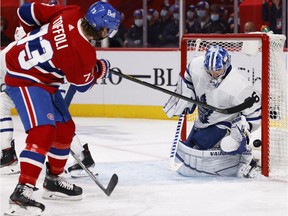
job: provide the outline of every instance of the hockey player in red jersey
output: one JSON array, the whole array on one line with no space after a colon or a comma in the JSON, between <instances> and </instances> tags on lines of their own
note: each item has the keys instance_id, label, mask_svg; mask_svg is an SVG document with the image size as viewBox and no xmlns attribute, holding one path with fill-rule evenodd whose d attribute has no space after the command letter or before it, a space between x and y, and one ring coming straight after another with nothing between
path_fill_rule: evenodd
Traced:
<instances>
[{"instance_id":1,"label":"hockey player in red jersey","mask_svg":"<svg viewBox=\"0 0 288 216\"><path fill-rule=\"evenodd\" d=\"M15 108L14 103L5 91L5 84L3 79L7 70L1 70L0 81L0 99L1 103L0 108L0 149L1 158L0 167L0 175L5 175L18 174L20 169L18 162L18 158L16 153L15 142L13 138L13 134L14 130L12 118L11 113L11 108ZM88 143L82 144L80 140L76 134L75 135L72 142L70 148L82 162L87 168L93 168L95 164L90 151L88 147ZM64 82L61 86L60 90L65 101L68 106L72 100L74 95L76 92L75 88L66 82ZM69 166L67 170L72 177L83 177L88 175L78 163L75 159L72 165ZM24 31L23 27L17 27L15 31L14 37L15 41L19 41L21 39L26 36L26 32ZM49 2L49 4L57 4L57 1L54 0ZM4 61L0 61L1 65L0 68L2 69L2 65L6 65ZM7 52L5 48L2 52L3 53ZM0 58L4 60L1 54Z\"/></svg>"},{"instance_id":2,"label":"hockey player in red jersey","mask_svg":"<svg viewBox=\"0 0 288 216\"><path fill-rule=\"evenodd\" d=\"M117 31L120 21L120 14L110 4L103 2L95 2L84 17L79 6L48 5L37 3L27 3L22 5L17 12L27 36L10 44L3 56L5 63L4 67L6 71L5 82L7 86L6 91L14 103L27 135L25 148L20 154L20 175L18 184L10 197L10 207L6 214L11 215L20 214L39 215L46 209L43 204L34 200L33 193L36 189L36 183L47 156L48 160L45 180L43 186L45 191L42 197L45 199L78 200L82 198L82 188L68 182L64 178L59 176L63 171L68 158L71 142L75 132L75 126L64 100L58 88L63 83L64 77L80 92L85 92L95 84L97 79L104 77L109 70L110 64L108 60L97 58L94 48L88 41L93 40L101 40L106 37L112 37Z\"/></svg>"}]
</instances>

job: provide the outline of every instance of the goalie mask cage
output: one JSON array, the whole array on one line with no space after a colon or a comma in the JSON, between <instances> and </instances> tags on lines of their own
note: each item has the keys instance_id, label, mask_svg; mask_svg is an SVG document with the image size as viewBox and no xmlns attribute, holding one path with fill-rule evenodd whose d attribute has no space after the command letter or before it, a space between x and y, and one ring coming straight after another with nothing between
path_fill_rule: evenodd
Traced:
<instances>
[{"instance_id":1,"label":"goalie mask cage","mask_svg":"<svg viewBox=\"0 0 288 216\"><path fill-rule=\"evenodd\" d=\"M284 35L279 35L258 33L255 34L187 34L182 37L181 46L181 74L184 74L187 64L194 58L200 55L204 55L207 48L211 45L219 45L225 48L231 56L231 63L233 67L237 67L239 72L243 74L251 84L253 86L261 92L262 102L262 117L261 128L253 134L258 133L258 137L262 140L261 153L261 157L262 175L287 179L288 175L288 125L287 98L288 100L287 87L288 82L287 75L287 71L285 71L285 61L283 49L286 38ZM182 128L181 136L182 140L186 140L187 129L190 132L193 122L197 114L196 110L193 115L187 115Z\"/></svg>"}]
</instances>

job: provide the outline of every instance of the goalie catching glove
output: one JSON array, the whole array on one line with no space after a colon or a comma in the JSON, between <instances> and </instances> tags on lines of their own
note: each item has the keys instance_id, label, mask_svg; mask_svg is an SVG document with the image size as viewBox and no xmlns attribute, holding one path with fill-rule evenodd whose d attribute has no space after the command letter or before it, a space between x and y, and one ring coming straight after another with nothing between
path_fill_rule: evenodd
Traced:
<instances>
[{"instance_id":1,"label":"goalie catching glove","mask_svg":"<svg viewBox=\"0 0 288 216\"><path fill-rule=\"evenodd\" d=\"M220 146L222 151L232 154L240 154L246 151L247 149L247 145L249 142L249 138L250 134L249 129L250 128L249 124L244 116L240 116L238 117L232 121L232 125L230 130L230 134L222 139L221 142Z\"/></svg>"},{"instance_id":2,"label":"goalie catching glove","mask_svg":"<svg viewBox=\"0 0 288 216\"><path fill-rule=\"evenodd\" d=\"M108 73L110 69L110 62L108 60L104 59L98 59L95 68L95 75L96 79L106 78Z\"/></svg>"}]
</instances>

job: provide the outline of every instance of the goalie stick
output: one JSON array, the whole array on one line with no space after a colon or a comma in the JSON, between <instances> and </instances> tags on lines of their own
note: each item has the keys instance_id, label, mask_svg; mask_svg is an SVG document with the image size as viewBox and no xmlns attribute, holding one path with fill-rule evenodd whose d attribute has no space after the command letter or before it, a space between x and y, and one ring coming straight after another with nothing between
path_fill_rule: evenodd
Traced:
<instances>
[{"instance_id":1,"label":"goalie stick","mask_svg":"<svg viewBox=\"0 0 288 216\"><path fill-rule=\"evenodd\" d=\"M132 76L126 75L122 73L118 72L113 69L108 70L110 73L139 84L143 85L150 88L161 91L165 93L179 98L192 103L217 112L225 114L230 114L237 113L253 106L254 103L260 101L259 97L257 96L255 92L253 92L252 96L247 98L243 103L231 108L223 109L217 108L207 104L201 103L203 102L197 101L192 99L168 90L149 83L143 81L135 78Z\"/></svg>"},{"instance_id":2,"label":"goalie stick","mask_svg":"<svg viewBox=\"0 0 288 216\"><path fill-rule=\"evenodd\" d=\"M113 191L115 188L118 182L118 178L117 174L113 174L107 186L107 188L106 189L103 185L89 169L87 168L86 167L73 151L70 148L70 152L71 154L75 159L78 163L86 172L92 179L100 188L107 196L110 196Z\"/></svg>"},{"instance_id":3,"label":"goalie stick","mask_svg":"<svg viewBox=\"0 0 288 216\"><path fill-rule=\"evenodd\" d=\"M185 114L181 114L178 121L176 129L175 135L171 148L170 152L169 165L169 170L173 171L177 170L177 166L175 164L175 157L178 144L179 141L182 128L185 116Z\"/></svg>"}]
</instances>

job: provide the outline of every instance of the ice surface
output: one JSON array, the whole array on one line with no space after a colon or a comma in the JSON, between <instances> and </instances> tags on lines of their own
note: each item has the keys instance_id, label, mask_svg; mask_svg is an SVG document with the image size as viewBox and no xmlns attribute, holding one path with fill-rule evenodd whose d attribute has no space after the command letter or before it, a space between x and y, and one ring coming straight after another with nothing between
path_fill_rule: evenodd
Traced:
<instances>
[{"instance_id":1,"label":"ice surface","mask_svg":"<svg viewBox=\"0 0 288 216\"><path fill-rule=\"evenodd\" d=\"M74 118L77 126L77 134L83 143L88 142L96 165L92 171L99 173L98 179L106 186L110 177L116 172L119 177L119 182L111 196L107 197L89 177L73 179L68 176L68 180L82 187L84 192L82 201L48 201L41 198L43 191L42 185L44 177L44 169L37 183L39 190L34 193L35 199L45 204L46 209L43 216L148 216L232 216L288 216L288 185L287 181L271 179L255 180L247 179L214 177L208 178L189 178L181 176L174 172L168 170L168 160L171 145L173 141L177 122L173 121L157 120L101 118ZM8 207L9 197L17 183L18 177L14 176L1 176L1 216ZM19 117L14 117L16 147L18 154L24 147L25 136ZM71 164L73 160L71 156L67 164Z\"/></svg>"}]
</instances>

